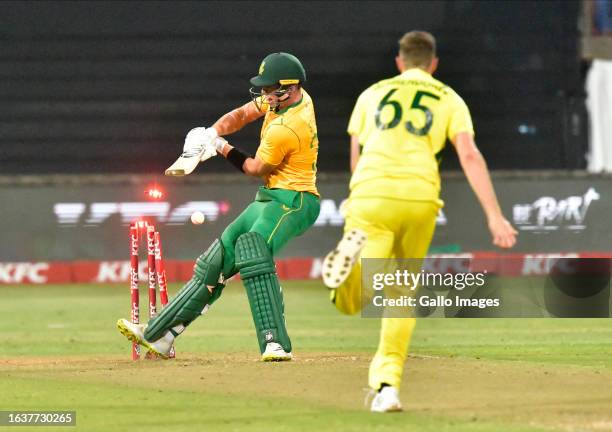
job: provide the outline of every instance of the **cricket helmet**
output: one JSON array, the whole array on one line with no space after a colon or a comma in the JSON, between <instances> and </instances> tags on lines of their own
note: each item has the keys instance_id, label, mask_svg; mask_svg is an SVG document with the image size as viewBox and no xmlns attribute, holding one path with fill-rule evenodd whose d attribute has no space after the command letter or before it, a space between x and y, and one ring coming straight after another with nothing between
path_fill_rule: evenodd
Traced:
<instances>
[{"instance_id":1,"label":"cricket helmet","mask_svg":"<svg viewBox=\"0 0 612 432\"><path fill-rule=\"evenodd\" d=\"M260 65L258 75L250 79L250 83L256 87L264 87L276 85L284 86L306 82L306 73L304 68L299 59L291 54L282 52L277 52L266 56Z\"/></svg>"}]
</instances>

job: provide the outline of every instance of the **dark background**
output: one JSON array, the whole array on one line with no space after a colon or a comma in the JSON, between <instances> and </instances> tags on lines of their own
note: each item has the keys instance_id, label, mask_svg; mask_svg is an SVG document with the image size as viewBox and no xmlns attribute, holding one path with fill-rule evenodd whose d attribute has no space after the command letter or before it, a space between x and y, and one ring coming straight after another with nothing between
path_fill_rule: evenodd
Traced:
<instances>
[{"instance_id":1,"label":"dark background","mask_svg":"<svg viewBox=\"0 0 612 432\"><path fill-rule=\"evenodd\" d=\"M429 30L437 36L441 62L437 77L457 90L471 107L479 144L492 169L562 169L583 167L586 135L577 24L580 3L567 1L465 1L405 2L46 2L3 2L0 17L0 165L3 173L161 172L179 155L185 133L192 127L211 125L221 114L248 100L249 78L256 74L261 59L272 51L288 51L300 57L308 73L306 88L315 100L320 140L320 171L345 171L348 167L348 140L345 129L355 98L369 84L395 74L394 61L398 38L411 29ZM258 144L259 125L251 125L232 139L233 143L253 152ZM457 168L456 156L448 154L442 166L446 169ZM207 170L228 170L222 160L216 160L207 165Z\"/></svg>"}]
</instances>

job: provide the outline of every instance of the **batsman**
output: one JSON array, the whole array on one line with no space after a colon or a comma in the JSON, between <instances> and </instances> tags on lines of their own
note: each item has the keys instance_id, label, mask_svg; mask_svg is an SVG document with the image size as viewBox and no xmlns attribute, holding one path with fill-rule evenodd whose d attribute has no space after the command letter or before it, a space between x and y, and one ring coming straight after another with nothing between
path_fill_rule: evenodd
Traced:
<instances>
[{"instance_id":1,"label":"batsman","mask_svg":"<svg viewBox=\"0 0 612 432\"><path fill-rule=\"evenodd\" d=\"M196 155L202 161L219 154L237 169L247 175L263 178L265 185L259 188L254 200L224 231L196 261L192 278L157 316L144 325L121 319L117 322L118 330L130 340L139 344L161 357L167 358L175 339L198 317L205 312L221 295L227 279L239 272L246 290L263 361L283 361L292 359L292 344L285 325L283 296L273 258L292 238L300 235L313 225L320 211L319 196L316 186L316 167L318 151L317 129L312 99L302 87L306 79L305 70L298 58L288 53L279 52L268 55L260 64L258 75L251 79L251 101L225 114L210 127L193 129L186 136L183 156ZM231 145L222 138L263 117L260 142L254 157Z\"/></svg>"}]
</instances>

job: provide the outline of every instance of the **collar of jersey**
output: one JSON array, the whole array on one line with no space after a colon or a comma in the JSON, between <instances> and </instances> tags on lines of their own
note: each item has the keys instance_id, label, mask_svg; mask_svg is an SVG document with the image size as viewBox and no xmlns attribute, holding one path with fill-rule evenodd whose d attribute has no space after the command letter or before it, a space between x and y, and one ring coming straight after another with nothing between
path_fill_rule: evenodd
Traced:
<instances>
[{"instance_id":1,"label":"collar of jersey","mask_svg":"<svg viewBox=\"0 0 612 432\"><path fill-rule=\"evenodd\" d=\"M400 74L403 76L407 76L415 74L424 74L430 76L431 76L429 73L419 68L415 67L407 70Z\"/></svg>"},{"instance_id":2,"label":"collar of jersey","mask_svg":"<svg viewBox=\"0 0 612 432\"><path fill-rule=\"evenodd\" d=\"M303 94L299 101L295 102L295 103L288 106L276 112L277 115L281 115L287 112L288 110L297 106L303 101L304 97Z\"/></svg>"}]
</instances>

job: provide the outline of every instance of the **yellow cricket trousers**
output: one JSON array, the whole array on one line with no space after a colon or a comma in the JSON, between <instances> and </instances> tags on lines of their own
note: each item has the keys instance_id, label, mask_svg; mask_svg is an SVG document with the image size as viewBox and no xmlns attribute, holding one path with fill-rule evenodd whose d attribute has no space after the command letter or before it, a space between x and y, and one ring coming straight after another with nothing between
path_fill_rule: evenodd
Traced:
<instances>
[{"instance_id":1,"label":"yellow cricket trousers","mask_svg":"<svg viewBox=\"0 0 612 432\"><path fill-rule=\"evenodd\" d=\"M347 204L346 215L345 232L357 228L368 234L366 244L361 254L361 258L422 258L426 255L434 232L436 216L440 206L436 201L418 201L398 200L387 198L351 198ZM383 382L399 388L411 336L416 322L415 318L382 318L379 346L369 368L369 386L377 390ZM336 306L342 313L353 314L361 310L361 267L358 261L346 282L336 290Z\"/></svg>"}]
</instances>

